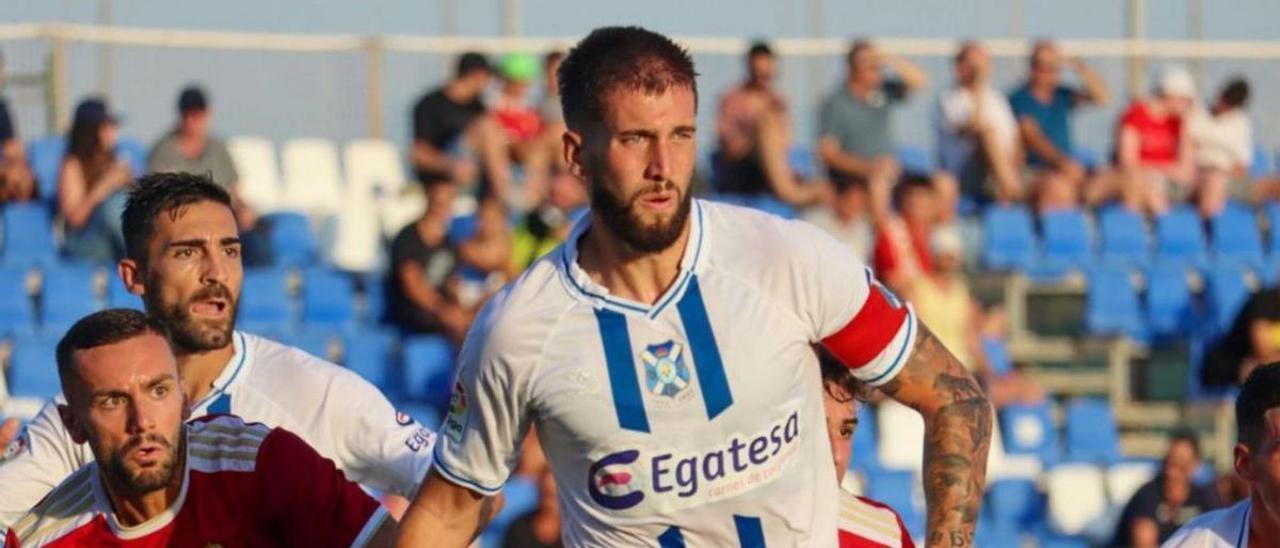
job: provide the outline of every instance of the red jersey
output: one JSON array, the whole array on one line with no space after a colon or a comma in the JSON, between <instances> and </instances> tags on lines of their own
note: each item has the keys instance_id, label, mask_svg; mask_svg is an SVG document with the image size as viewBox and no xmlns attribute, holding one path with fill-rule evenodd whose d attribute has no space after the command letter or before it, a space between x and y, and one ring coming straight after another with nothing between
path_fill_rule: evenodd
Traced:
<instances>
[{"instance_id":1,"label":"red jersey","mask_svg":"<svg viewBox=\"0 0 1280 548\"><path fill-rule=\"evenodd\" d=\"M181 490L170 509L142 524L127 526L117 521L100 479L96 461L90 462L60 484L6 533L6 548L45 546L118 546L122 547L295 545L302 546L334 546L363 545L388 516L383 508L355 484L347 480L331 461L322 457L293 433L226 415L215 415L192 421L185 428L187 458Z\"/></svg>"},{"instance_id":2,"label":"red jersey","mask_svg":"<svg viewBox=\"0 0 1280 548\"><path fill-rule=\"evenodd\" d=\"M900 516L889 506L871 499L851 494L841 488L838 539L840 548L914 548L914 543Z\"/></svg>"},{"instance_id":3,"label":"red jersey","mask_svg":"<svg viewBox=\"0 0 1280 548\"><path fill-rule=\"evenodd\" d=\"M1171 115L1156 119L1143 102L1134 102L1122 116L1121 127L1134 129L1138 137L1139 147L1139 163L1144 166L1166 166L1176 162L1182 130L1182 121L1179 116Z\"/></svg>"}]
</instances>

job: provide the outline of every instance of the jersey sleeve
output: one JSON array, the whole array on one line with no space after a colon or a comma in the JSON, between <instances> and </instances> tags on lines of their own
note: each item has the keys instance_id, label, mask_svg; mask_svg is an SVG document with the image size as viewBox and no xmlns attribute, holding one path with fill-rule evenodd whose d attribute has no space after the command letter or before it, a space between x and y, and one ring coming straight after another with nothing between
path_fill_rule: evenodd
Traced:
<instances>
[{"instance_id":1,"label":"jersey sleeve","mask_svg":"<svg viewBox=\"0 0 1280 548\"><path fill-rule=\"evenodd\" d=\"M265 438L258 452L256 471L263 518L281 537L298 546L339 545L362 546L388 516L385 510L356 484L348 480L333 462L323 457L292 432L276 428Z\"/></svg>"},{"instance_id":2,"label":"jersey sleeve","mask_svg":"<svg viewBox=\"0 0 1280 548\"><path fill-rule=\"evenodd\" d=\"M916 319L911 307L899 299L873 277L871 270L855 257L849 248L811 224L794 234L803 264L797 265L796 270L805 273L805 279L799 284L801 313L811 324L813 342L820 342L849 368L855 377L873 386L879 386L889 381L901 370L915 337Z\"/></svg>"},{"instance_id":3,"label":"jersey sleeve","mask_svg":"<svg viewBox=\"0 0 1280 548\"><path fill-rule=\"evenodd\" d=\"M47 403L4 452L7 456L0 464L0 520L0 527L9 528L66 478L90 460L88 448L74 442L65 428L57 411L58 400Z\"/></svg>"}]
</instances>

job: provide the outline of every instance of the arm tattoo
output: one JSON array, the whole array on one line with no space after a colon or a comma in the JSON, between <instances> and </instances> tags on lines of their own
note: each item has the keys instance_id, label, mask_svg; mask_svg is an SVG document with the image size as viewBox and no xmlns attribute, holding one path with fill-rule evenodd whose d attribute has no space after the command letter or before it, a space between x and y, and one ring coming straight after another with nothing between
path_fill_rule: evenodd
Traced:
<instances>
[{"instance_id":1,"label":"arm tattoo","mask_svg":"<svg viewBox=\"0 0 1280 548\"><path fill-rule=\"evenodd\" d=\"M881 388L887 395L918 410L925 420L924 485L928 510L928 546L963 547L972 546L985 483L986 461L992 429L992 410L988 400L976 381L924 325L920 324L919 335L909 361L899 375Z\"/></svg>"}]
</instances>

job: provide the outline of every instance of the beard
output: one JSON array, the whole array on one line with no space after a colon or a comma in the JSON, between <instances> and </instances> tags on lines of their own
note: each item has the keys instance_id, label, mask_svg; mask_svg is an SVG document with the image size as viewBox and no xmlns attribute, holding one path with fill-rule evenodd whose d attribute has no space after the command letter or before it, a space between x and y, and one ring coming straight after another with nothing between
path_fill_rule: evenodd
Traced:
<instances>
[{"instance_id":1,"label":"beard","mask_svg":"<svg viewBox=\"0 0 1280 548\"><path fill-rule=\"evenodd\" d=\"M144 299L148 312L166 326L170 340L177 350L185 353L210 351L224 348L231 343L238 303L228 288L220 283L204 286L189 298L179 303L167 304L160 301L160 294L151 292L144 294ZM219 298L226 301L229 310L224 320L196 319L190 312L190 303L211 298ZM154 280L150 284L153 288L158 286Z\"/></svg>"},{"instance_id":2,"label":"beard","mask_svg":"<svg viewBox=\"0 0 1280 548\"><path fill-rule=\"evenodd\" d=\"M108 455L99 455L95 457L115 488L123 490L122 495L142 495L169 487L173 483L176 471L185 465L185 442L184 427L179 427L176 445L158 433L148 433L132 439L119 449ZM126 454L144 442L151 442L161 445L168 458L148 468L136 468L126 460Z\"/></svg>"},{"instance_id":3,"label":"beard","mask_svg":"<svg viewBox=\"0 0 1280 548\"><path fill-rule=\"evenodd\" d=\"M590 206L610 232L633 251L641 253L655 253L669 248L681 235L687 223L692 204L692 194L680 191L671 181L656 183L641 190L628 197L622 197L615 194L599 181L594 181L590 186ZM668 219L649 222L641 218L636 203L648 194L664 190L676 191L678 204L675 212Z\"/></svg>"}]
</instances>

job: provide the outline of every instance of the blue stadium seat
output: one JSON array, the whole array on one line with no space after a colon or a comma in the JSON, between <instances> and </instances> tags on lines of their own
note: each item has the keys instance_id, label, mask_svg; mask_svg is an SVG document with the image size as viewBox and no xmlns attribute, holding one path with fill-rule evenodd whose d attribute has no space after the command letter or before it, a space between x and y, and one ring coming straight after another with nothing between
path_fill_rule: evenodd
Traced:
<instances>
[{"instance_id":1,"label":"blue stadium seat","mask_svg":"<svg viewBox=\"0 0 1280 548\"><path fill-rule=\"evenodd\" d=\"M305 267L315 264L318 256L316 239L307 216L298 213L290 212L278 212L268 216L264 220L271 264L277 266Z\"/></svg>"},{"instance_id":2,"label":"blue stadium seat","mask_svg":"<svg viewBox=\"0 0 1280 548\"><path fill-rule=\"evenodd\" d=\"M1079 398L1072 401L1067 405L1065 431L1067 459L1073 462L1100 464L1110 464L1120 460L1119 442L1116 423L1109 404L1104 398Z\"/></svg>"},{"instance_id":3,"label":"blue stadium seat","mask_svg":"<svg viewBox=\"0 0 1280 548\"><path fill-rule=\"evenodd\" d=\"M903 173L919 175L930 175L934 170L934 163L932 158L924 148L916 145L904 145L899 146L897 150L897 157L898 161L901 166Z\"/></svg>"},{"instance_id":4,"label":"blue stadium seat","mask_svg":"<svg viewBox=\"0 0 1280 548\"><path fill-rule=\"evenodd\" d=\"M147 146L141 141L136 138L130 137L119 137L115 149L116 154L124 159L135 178L140 176L146 172L147 157L148 153Z\"/></svg>"},{"instance_id":5,"label":"blue stadium seat","mask_svg":"<svg viewBox=\"0 0 1280 548\"><path fill-rule=\"evenodd\" d=\"M1098 222L1100 237L1100 257L1103 264L1117 266L1140 267L1150 264L1151 240L1146 223L1138 214L1118 205L1104 208L1099 214Z\"/></svg>"},{"instance_id":6,"label":"blue stadium seat","mask_svg":"<svg viewBox=\"0 0 1280 548\"><path fill-rule=\"evenodd\" d=\"M3 262L6 267L21 268L50 265L57 262L58 251L53 232L51 216L45 205L37 202L29 203L13 203L5 206L3 212L4 255Z\"/></svg>"},{"instance_id":7,"label":"blue stadium seat","mask_svg":"<svg viewBox=\"0 0 1280 548\"><path fill-rule=\"evenodd\" d=\"M281 332L291 330L293 326L293 303L288 292L288 274L284 269L274 268L252 268L245 270L242 286L242 293L239 302L238 323L247 331L261 333Z\"/></svg>"},{"instance_id":8,"label":"blue stadium seat","mask_svg":"<svg viewBox=\"0 0 1280 548\"><path fill-rule=\"evenodd\" d=\"M16 269L2 268L0 272L0 333L7 333L13 330L30 330L35 323L35 307L27 291L26 282L27 275L26 271Z\"/></svg>"},{"instance_id":9,"label":"blue stadium seat","mask_svg":"<svg viewBox=\"0 0 1280 548\"><path fill-rule=\"evenodd\" d=\"M1235 203L1228 205L1218 216L1211 220L1210 226L1214 253L1214 264L1220 264L1227 262L1247 266L1255 272L1261 273L1265 270L1264 249L1260 228L1254 210Z\"/></svg>"},{"instance_id":10,"label":"blue stadium seat","mask_svg":"<svg viewBox=\"0 0 1280 548\"><path fill-rule=\"evenodd\" d=\"M1146 271L1146 292L1145 307L1147 324L1153 335L1162 336L1178 336L1191 334L1195 321L1191 289L1185 271L1177 267L1161 266L1153 266Z\"/></svg>"},{"instance_id":11,"label":"blue stadium seat","mask_svg":"<svg viewBox=\"0 0 1280 548\"><path fill-rule=\"evenodd\" d=\"M468 215L459 215L452 218L447 231L447 239L450 246L457 246L474 236L478 228L478 216L474 214Z\"/></svg>"},{"instance_id":12,"label":"blue stadium seat","mask_svg":"<svg viewBox=\"0 0 1280 548\"><path fill-rule=\"evenodd\" d=\"M981 340L981 346L983 353L991 367L993 371L992 372L998 376L1012 372L1013 368L1012 361L1009 355L1005 341L999 338L984 336Z\"/></svg>"},{"instance_id":13,"label":"blue stadium seat","mask_svg":"<svg viewBox=\"0 0 1280 548\"><path fill-rule=\"evenodd\" d=\"M359 319L361 324L367 326L380 324L385 314L387 273L374 272L361 275L361 283L362 305L359 310Z\"/></svg>"},{"instance_id":14,"label":"blue stadium seat","mask_svg":"<svg viewBox=\"0 0 1280 548\"><path fill-rule=\"evenodd\" d=\"M1188 206L1178 206L1156 220L1156 259L1158 263L1195 268L1202 268L1208 265L1208 249L1201 221L1197 212Z\"/></svg>"},{"instance_id":15,"label":"blue stadium seat","mask_svg":"<svg viewBox=\"0 0 1280 548\"><path fill-rule=\"evenodd\" d=\"M1204 299L1209 321L1207 326L1210 330L1209 335L1215 335L1229 330L1241 307L1249 297L1250 292L1241 269L1228 264L1216 265L1205 272L1205 286Z\"/></svg>"},{"instance_id":16,"label":"blue stadium seat","mask_svg":"<svg viewBox=\"0 0 1280 548\"><path fill-rule=\"evenodd\" d=\"M422 401L441 409L447 406L451 391L450 387L452 379L454 354L452 346L444 336L432 335L421 335L407 338L403 345L404 396L415 401Z\"/></svg>"},{"instance_id":17,"label":"blue stadium seat","mask_svg":"<svg viewBox=\"0 0 1280 548\"><path fill-rule=\"evenodd\" d=\"M990 513L992 524L998 529L1027 530L1044 519L1044 499L1034 482L1027 479L1004 479L993 482L987 489L987 505L985 509Z\"/></svg>"},{"instance_id":18,"label":"blue stadium seat","mask_svg":"<svg viewBox=\"0 0 1280 548\"><path fill-rule=\"evenodd\" d=\"M880 470L878 455L878 440L877 425L874 408L869 405L859 404L858 417L858 425L854 431L852 453L849 464L849 468L872 472Z\"/></svg>"},{"instance_id":19,"label":"blue stadium seat","mask_svg":"<svg viewBox=\"0 0 1280 548\"><path fill-rule=\"evenodd\" d=\"M393 353L397 339L394 333L387 330L362 330L344 336L343 351L345 366L382 390L390 396L398 396L399 375L395 375Z\"/></svg>"},{"instance_id":20,"label":"blue stadium seat","mask_svg":"<svg viewBox=\"0 0 1280 548\"><path fill-rule=\"evenodd\" d=\"M108 280L107 291L107 306L113 308L130 308L140 310L144 310L144 305L140 296L132 294L128 291L120 277L114 272L109 272L107 276Z\"/></svg>"},{"instance_id":21,"label":"blue stadium seat","mask_svg":"<svg viewBox=\"0 0 1280 548\"><path fill-rule=\"evenodd\" d=\"M314 268L306 271L302 284L303 322L315 326L343 329L355 328L355 297L354 282L351 277L343 273L326 269Z\"/></svg>"},{"instance_id":22,"label":"blue stadium seat","mask_svg":"<svg viewBox=\"0 0 1280 548\"><path fill-rule=\"evenodd\" d=\"M1099 266L1088 271L1085 316L1085 331L1091 335L1124 335L1140 340L1145 339L1146 333L1137 292L1130 279L1130 270L1123 268Z\"/></svg>"},{"instance_id":23,"label":"blue stadium seat","mask_svg":"<svg viewBox=\"0 0 1280 548\"><path fill-rule=\"evenodd\" d=\"M1019 206L991 206L984 211L982 224L984 239L982 258L986 267L995 270L1011 270L1024 269L1031 265L1035 256L1035 238L1031 215L1026 208Z\"/></svg>"},{"instance_id":24,"label":"blue stadium seat","mask_svg":"<svg viewBox=\"0 0 1280 548\"><path fill-rule=\"evenodd\" d=\"M96 293L94 283L95 271L93 267L78 265L65 265L57 267L49 268L44 271L41 289L41 321L45 328L57 332L64 331L80 319L101 308L101 303Z\"/></svg>"},{"instance_id":25,"label":"blue stadium seat","mask_svg":"<svg viewBox=\"0 0 1280 548\"><path fill-rule=\"evenodd\" d=\"M56 203L58 177L62 161L66 153L66 139L61 136L47 136L31 140L27 144L27 154L37 185L38 193L41 201L47 204Z\"/></svg>"},{"instance_id":26,"label":"blue stadium seat","mask_svg":"<svg viewBox=\"0 0 1280 548\"><path fill-rule=\"evenodd\" d=\"M1049 266L1059 268L1077 269L1089 267L1093 261L1093 253L1092 234L1085 214L1079 210L1072 209L1049 212L1041 215L1041 241L1042 261Z\"/></svg>"},{"instance_id":27,"label":"blue stadium seat","mask_svg":"<svg viewBox=\"0 0 1280 548\"><path fill-rule=\"evenodd\" d=\"M33 332L15 335L11 365L9 391L16 396L47 399L56 395L61 391L57 368L55 351L60 335Z\"/></svg>"},{"instance_id":28,"label":"blue stadium seat","mask_svg":"<svg viewBox=\"0 0 1280 548\"><path fill-rule=\"evenodd\" d=\"M1038 457L1046 468L1058 463L1061 459L1061 450L1056 429L1053 424L1050 409L1047 402L1035 405L1021 404L1010 404L1000 410L1000 424L1005 453L1012 455L1029 455Z\"/></svg>"},{"instance_id":29,"label":"blue stadium seat","mask_svg":"<svg viewBox=\"0 0 1280 548\"><path fill-rule=\"evenodd\" d=\"M1268 176L1274 172L1274 166L1270 152L1261 143L1255 143L1253 150L1252 160L1249 167L1249 178L1256 180Z\"/></svg>"},{"instance_id":30,"label":"blue stadium seat","mask_svg":"<svg viewBox=\"0 0 1280 548\"><path fill-rule=\"evenodd\" d=\"M802 180L811 180L818 174L819 168L819 163L814 150L808 147L796 146L790 149L788 153L788 160L789 166L796 177Z\"/></svg>"},{"instance_id":31,"label":"blue stadium seat","mask_svg":"<svg viewBox=\"0 0 1280 548\"><path fill-rule=\"evenodd\" d=\"M1273 260L1280 260L1280 203L1273 201L1268 201L1263 208L1265 214L1270 228L1270 238L1268 250Z\"/></svg>"}]
</instances>

